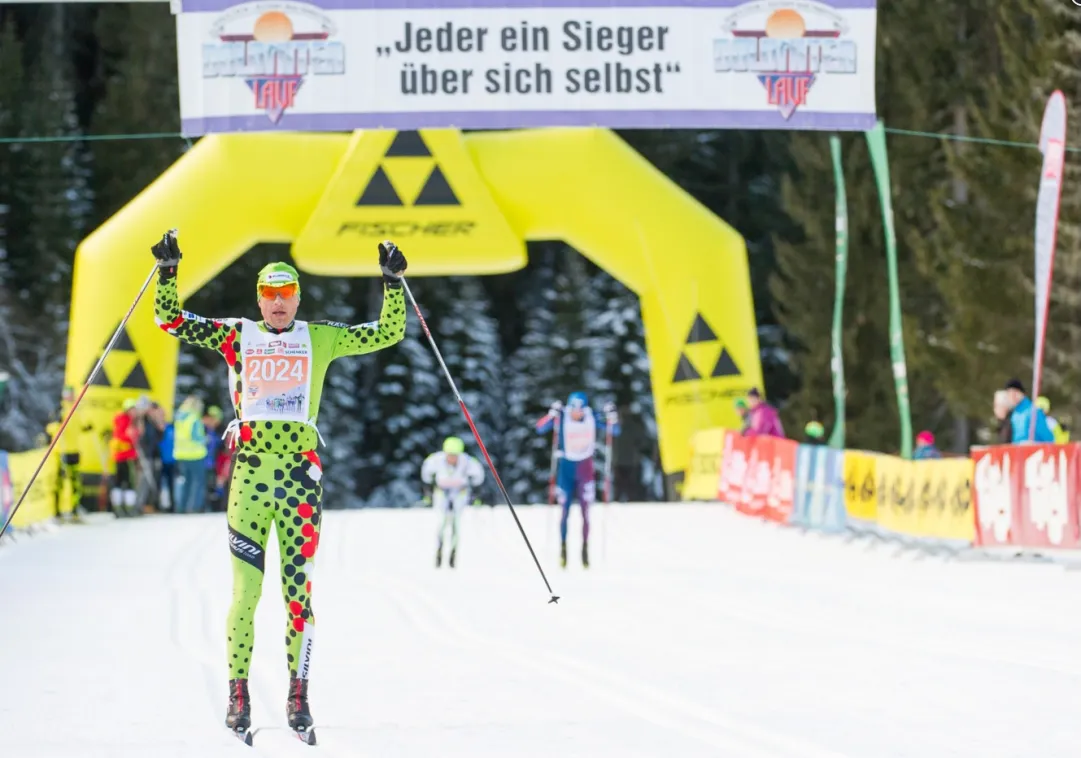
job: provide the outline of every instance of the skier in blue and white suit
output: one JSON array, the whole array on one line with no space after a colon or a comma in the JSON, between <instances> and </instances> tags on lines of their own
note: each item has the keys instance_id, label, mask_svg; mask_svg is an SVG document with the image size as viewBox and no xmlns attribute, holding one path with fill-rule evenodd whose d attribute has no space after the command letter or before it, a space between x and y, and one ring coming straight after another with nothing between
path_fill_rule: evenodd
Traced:
<instances>
[{"instance_id":1,"label":"skier in blue and white suit","mask_svg":"<svg viewBox=\"0 0 1081 758\"><path fill-rule=\"evenodd\" d=\"M545 434L552 429L556 419L560 418L559 435L556 448L558 461L556 481L556 498L563 511L560 524L561 544L561 563L564 568L567 562L567 538L569 513L572 502L577 499L581 508L583 523L582 561L584 568L588 566L589 507L594 502L596 490L593 458L595 454L598 430L597 415L589 406L586 394L582 392L570 393L566 408L558 400L551 405L548 413L536 422L537 434ZM613 436L618 436L620 428L614 404L608 403L603 407L605 427L610 427Z\"/></svg>"}]
</instances>

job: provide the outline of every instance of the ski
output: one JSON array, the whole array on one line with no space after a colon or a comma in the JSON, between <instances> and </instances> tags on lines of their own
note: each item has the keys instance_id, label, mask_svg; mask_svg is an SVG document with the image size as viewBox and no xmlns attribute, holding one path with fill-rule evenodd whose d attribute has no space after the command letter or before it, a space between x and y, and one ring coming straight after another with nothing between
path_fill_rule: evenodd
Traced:
<instances>
[{"instance_id":1,"label":"ski","mask_svg":"<svg viewBox=\"0 0 1081 758\"><path fill-rule=\"evenodd\" d=\"M307 729L302 728L292 730L298 739L310 746L315 746L317 743L314 728Z\"/></svg>"},{"instance_id":2,"label":"ski","mask_svg":"<svg viewBox=\"0 0 1081 758\"><path fill-rule=\"evenodd\" d=\"M230 729L230 732L240 740L247 746L253 746L253 732L246 729L243 728L239 729Z\"/></svg>"}]
</instances>

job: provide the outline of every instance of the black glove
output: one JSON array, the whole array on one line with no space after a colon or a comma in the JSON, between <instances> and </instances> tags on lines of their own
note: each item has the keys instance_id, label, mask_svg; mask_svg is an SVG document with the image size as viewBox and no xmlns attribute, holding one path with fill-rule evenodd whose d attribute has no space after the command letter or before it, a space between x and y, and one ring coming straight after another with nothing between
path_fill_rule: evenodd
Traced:
<instances>
[{"instance_id":1,"label":"black glove","mask_svg":"<svg viewBox=\"0 0 1081 758\"><path fill-rule=\"evenodd\" d=\"M152 253L157 260L161 277L175 276L178 263L182 256L176 237L178 232L175 228L163 235L162 239L151 247Z\"/></svg>"},{"instance_id":2,"label":"black glove","mask_svg":"<svg viewBox=\"0 0 1081 758\"><path fill-rule=\"evenodd\" d=\"M393 242L387 240L379 244L379 262L385 284L392 288L400 287L400 278L407 268L406 258Z\"/></svg>"}]
</instances>

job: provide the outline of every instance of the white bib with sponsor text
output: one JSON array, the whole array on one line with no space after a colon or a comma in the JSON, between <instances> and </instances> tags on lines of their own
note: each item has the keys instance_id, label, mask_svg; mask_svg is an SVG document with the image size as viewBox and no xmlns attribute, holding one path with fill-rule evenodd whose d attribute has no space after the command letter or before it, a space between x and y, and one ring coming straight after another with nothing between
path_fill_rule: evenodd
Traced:
<instances>
[{"instance_id":1,"label":"white bib with sponsor text","mask_svg":"<svg viewBox=\"0 0 1081 758\"><path fill-rule=\"evenodd\" d=\"M295 322L294 329L287 333L275 334L261 330L256 322L245 319L241 330L241 344L238 358L242 363L241 421L294 421L308 424L310 409L312 365L312 353L311 336L306 322Z\"/></svg>"}]
</instances>

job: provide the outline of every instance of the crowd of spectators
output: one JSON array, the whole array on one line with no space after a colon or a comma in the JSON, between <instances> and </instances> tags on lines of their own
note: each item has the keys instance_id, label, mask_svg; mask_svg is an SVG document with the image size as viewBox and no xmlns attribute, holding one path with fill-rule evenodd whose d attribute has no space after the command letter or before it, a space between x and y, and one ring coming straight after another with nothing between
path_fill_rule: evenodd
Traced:
<instances>
[{"instance_id":1,"label":"crowd of spectators","mask_svg":"<svg viewBox=\"0 0 1081 758\"><path fill-rule=\"evenodd\" d=\"M146 396L125 400L121 411L114 418L108 447L115 471L110 477L108 488L108 505L116 516L133 516L141 513L168 512L183 514L225 510L228 482L232 466L232 451L223 442L220 429L224 415L218 406L205 407L199 396L185 397L172 421L168 420L163 408Z\"/></svg>"}]
</instances>

